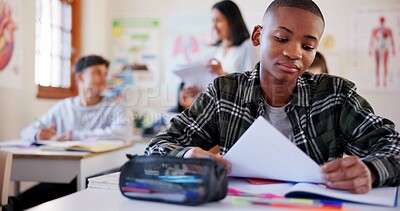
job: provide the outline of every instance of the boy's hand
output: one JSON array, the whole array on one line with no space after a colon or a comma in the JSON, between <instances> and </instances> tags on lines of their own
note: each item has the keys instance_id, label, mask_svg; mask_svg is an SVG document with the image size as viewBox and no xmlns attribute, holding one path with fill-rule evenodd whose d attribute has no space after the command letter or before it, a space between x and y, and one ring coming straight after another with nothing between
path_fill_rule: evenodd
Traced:
<instances>
[{"instance_id":1,"label":"boy's hand","mask_svg":"<svg viewBox=\"0 0 400 211\"><path fill-rule=\"evenodd\" d=\"M202 149L199 147L195 147L189 150L184 154L184 158L205 158L209 157L214 159L219 162L223 164L227 170L228 174L231 172L231 164L220 155L214 154L208 151L206 151Z\"/></svg>"},{"instance_id":2,"label":"boy's hand","mask_svg":"<svg viewBox=\"0 0 400 211\"><path fill-rule=\"evenodd\" d=\"M361 161L358 157L354 156L349 156L351 157L340 158L329 162L322 166L322 172L324 177L328 182L327 186L331 188L337 189L346 190L353 193L363 194L369 192L372 187L372 183L378 178L370 170L365 163Z\"/></svg>"},{"instance_id":3,"label":"boy's hand","mask_svg":"<svg viewBox=\"0 0 400 211\"><path fill-rule=\"evenodd\" d=\"M225 75L224 71L223 71L221 63L216 59L212 59L210 60L209 60L206 66L212 70L209 71L213 74L219 75L220 76Z\"/></svg>"},{"instance_id":4,"label":"boy's hand","mask_svg":"<svg viewBox=\"0 0 400 211\"><path fill-rule=\"evenodd\" d=\"M40 128L38 132L35 137L36 140L50 140L56 133L56 129L55 131L56 126L53 122L50 128Z\"/></svg>"},{"instance_id":5,"label":"boy's hand","mask_svg":"<svg viewBox=\"0 0 400 211\"><path fill-rule=\"evenodd\" d=\"M65 133L56 139L58 140L56 141L72 141L73 136L73 132L71 131Z\"/></svg>"}]
</instances>

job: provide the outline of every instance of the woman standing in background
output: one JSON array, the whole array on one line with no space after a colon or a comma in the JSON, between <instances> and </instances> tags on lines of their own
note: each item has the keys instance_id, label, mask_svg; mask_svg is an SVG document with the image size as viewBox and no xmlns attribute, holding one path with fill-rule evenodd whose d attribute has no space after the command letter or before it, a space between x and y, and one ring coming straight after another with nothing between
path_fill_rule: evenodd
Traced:
<instances>
[{"instance_id":1,"label":"woman standing in background","mask_svg":"<svg viewBox=\"0 0 400 211\"><path fill-rule=\"evenodd\" d=\"M224 75L228 73L239 72L243 72L248 70L252 70L258 61L258 53L257 48L253 46L250 40L250 35L239 9L235 3L229 0L225 0L217 3L212 7L213 19L213 28L216 33L217 39L216 43L214 45L216 48L215 52L213 56L214 58L209 61L208 65L211 69L211 73L219 75Z\"/></svg>"}]
</instances>

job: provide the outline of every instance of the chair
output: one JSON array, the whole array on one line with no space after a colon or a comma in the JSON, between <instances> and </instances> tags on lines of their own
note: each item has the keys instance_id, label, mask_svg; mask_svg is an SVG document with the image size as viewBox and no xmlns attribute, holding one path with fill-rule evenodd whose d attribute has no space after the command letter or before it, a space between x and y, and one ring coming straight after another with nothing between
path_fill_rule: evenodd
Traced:
<instances>
[{"instance_id":1,"label":"chair","mask_svg":"<svg viewBox=\"0 0 400 211\"><path fill-rule=\"evenodd\" d=\"M9 188L11 172L12 162L12 153L10 152L0 150L0 199L0 207L7 205L8 199Z\"/></svg>"}]
</instances>

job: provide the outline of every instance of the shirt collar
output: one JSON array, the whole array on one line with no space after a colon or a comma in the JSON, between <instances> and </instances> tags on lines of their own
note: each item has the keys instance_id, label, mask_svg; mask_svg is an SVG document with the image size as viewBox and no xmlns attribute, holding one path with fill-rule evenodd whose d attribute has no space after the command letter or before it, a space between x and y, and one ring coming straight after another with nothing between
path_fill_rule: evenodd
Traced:
<instances>
[{"instance_id":1,"label":"shirt collar","mask_svg":"<svg viewBox=\"0 0 400 211\"><path fill-rule=\"evenodd\" d=\"M311 107L311 101L315 91L316 82L312 74L306 72L297 78L296 86L293 93L293 97L291 101L287 107L290 110L297 106L300 107ZM251 99L252 103L259 106L260 112L263 113L264 108L260 108L264 106L264 103L261 96L260 73L260 65L258 62L253 71L246 73L251 77L250 79L254 80L253 84L253 92Z\"/></svg>"}]
</instances>

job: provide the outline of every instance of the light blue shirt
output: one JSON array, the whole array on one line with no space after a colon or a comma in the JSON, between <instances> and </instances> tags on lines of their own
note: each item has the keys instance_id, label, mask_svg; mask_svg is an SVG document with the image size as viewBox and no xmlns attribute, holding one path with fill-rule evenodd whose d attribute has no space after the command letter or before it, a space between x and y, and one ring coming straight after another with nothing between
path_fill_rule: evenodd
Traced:
<instances>
[{"instance_id":1,"label":"light blue shirt","mask_svg":"<svg viewBox=\"0 0 400 211\"><path fill-rule=\"evenodd\" d=\"M50 127L54 122L56 126L57 137L69 131L73 131L73 140L83 140L88 138L92 138L112 140L130 140L132 133L132 123L133 116L131 112L127 110L119 103L103 97L102 101L95 105L89 106L81 106L79 97L72 97L60 101L55 105L35 122L32 123L21 131L21 139L33 141L41 126Z\"/></svg>"}]
</instances>

